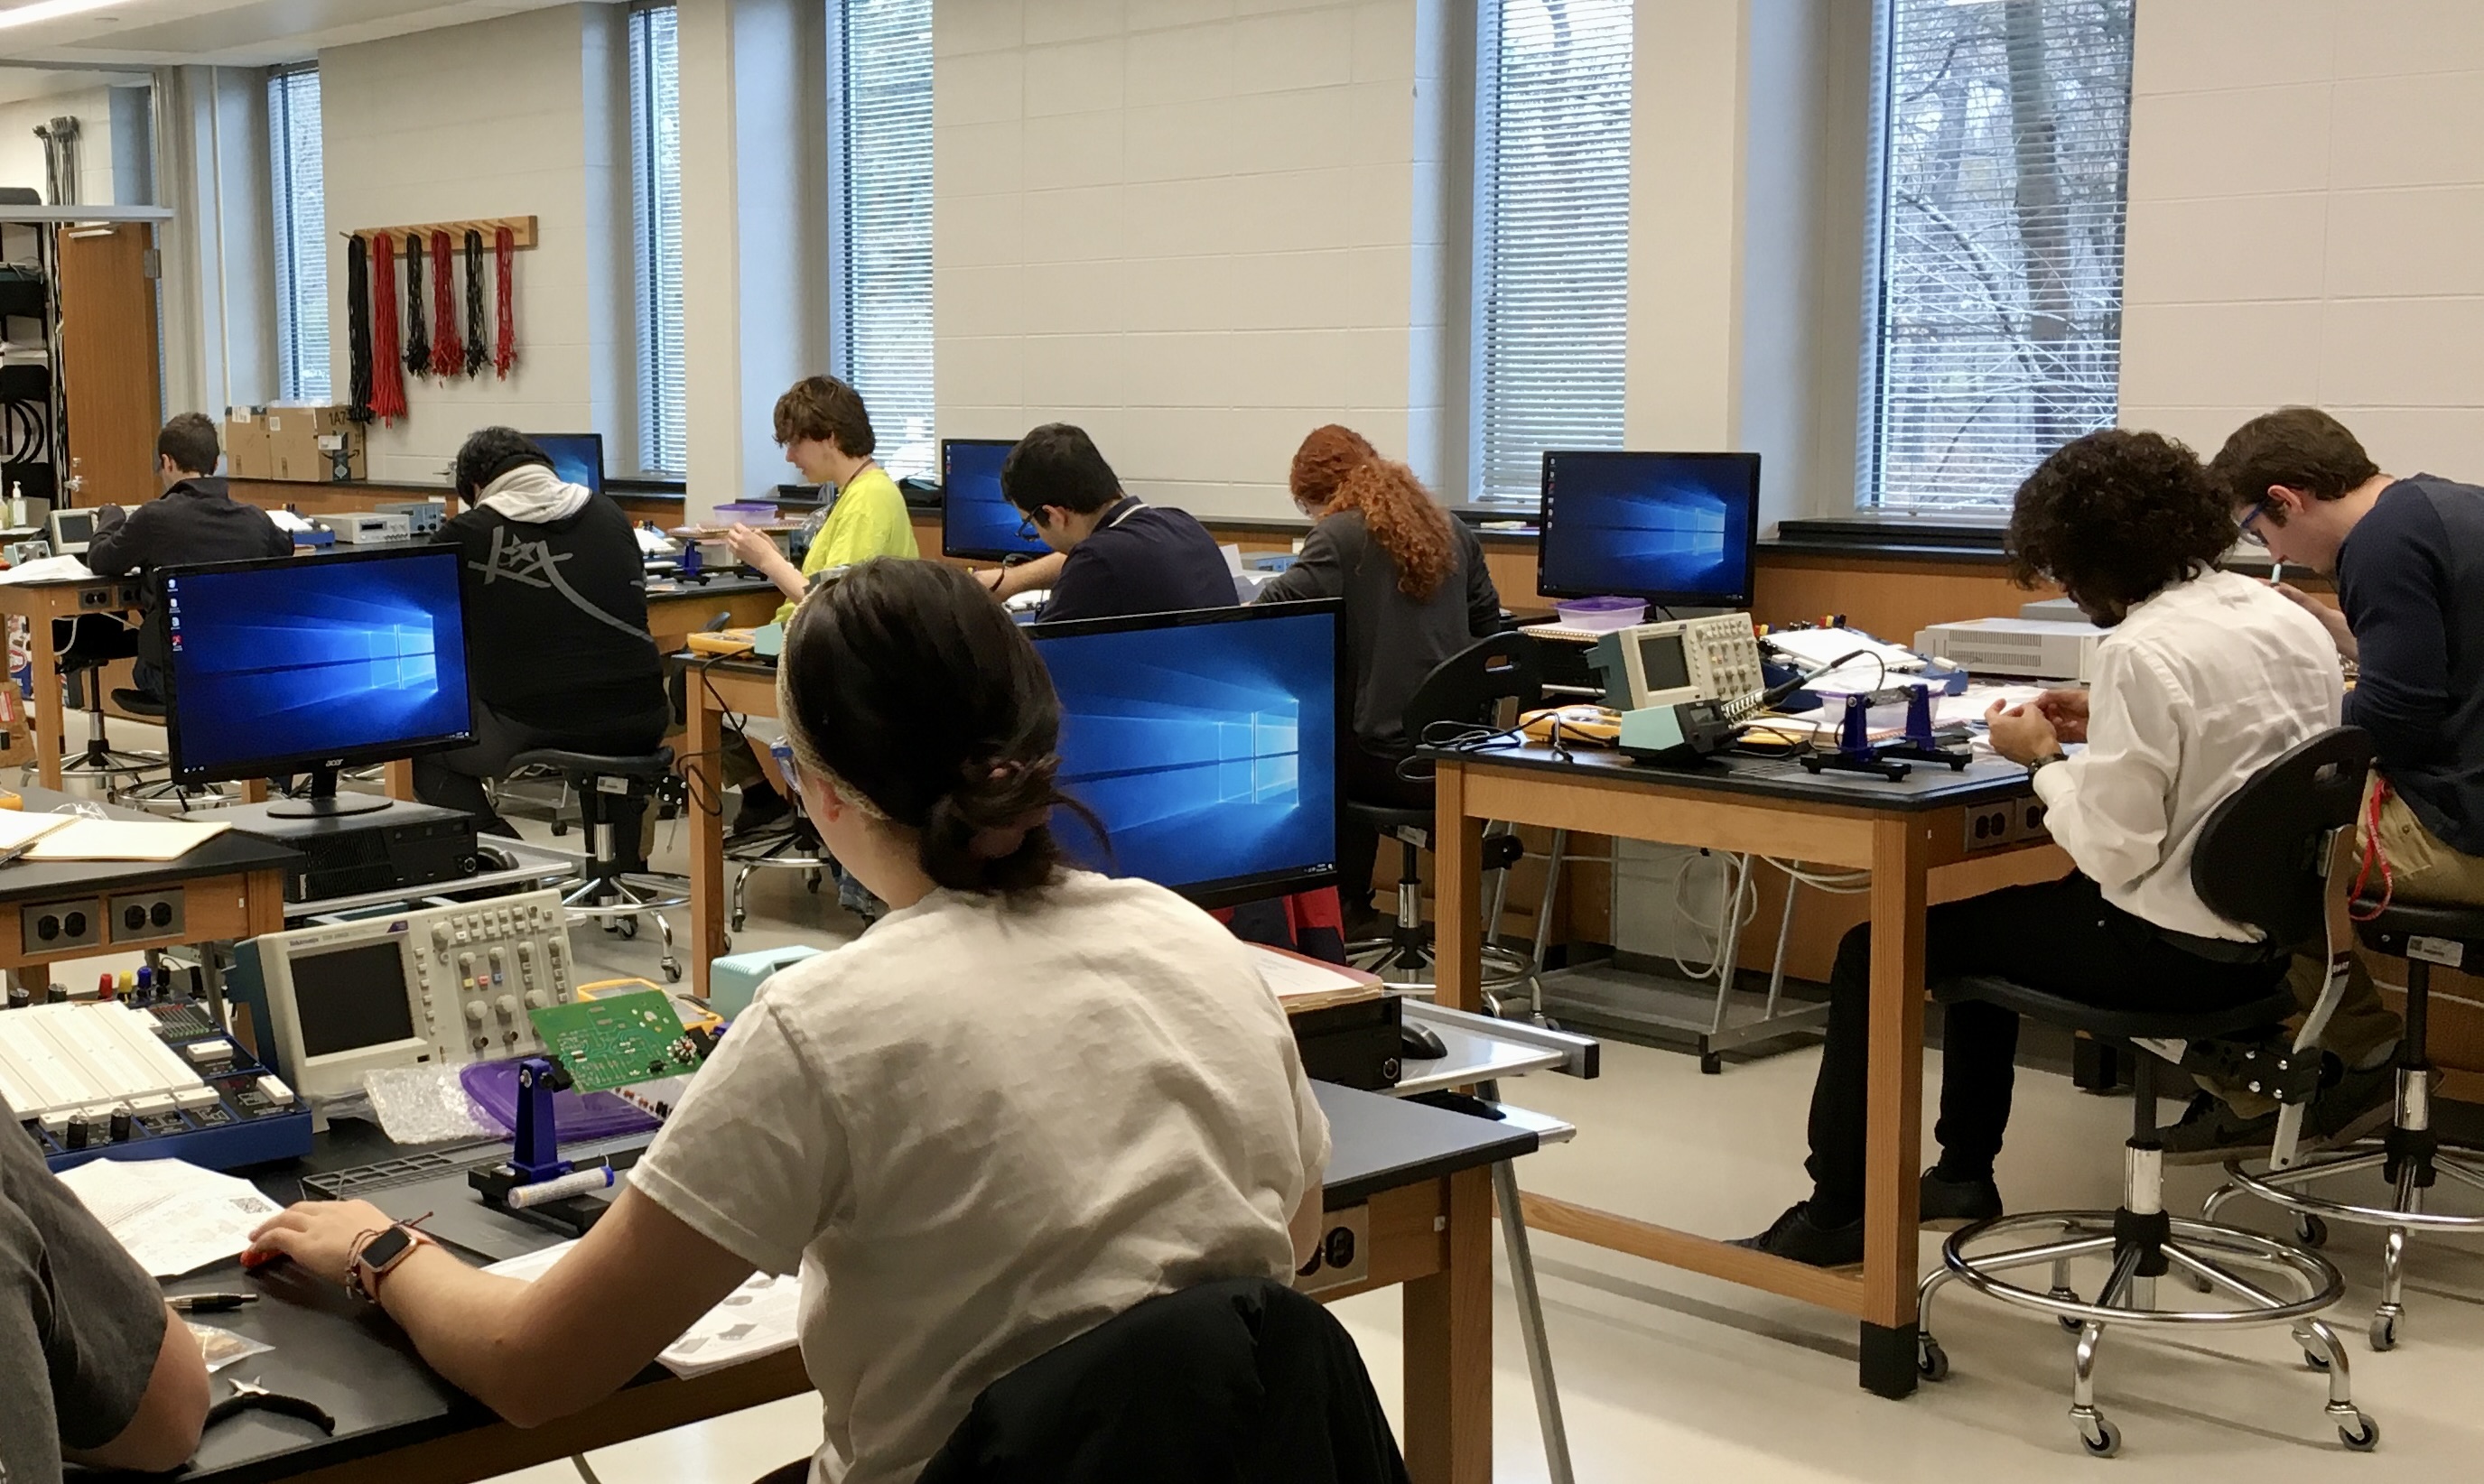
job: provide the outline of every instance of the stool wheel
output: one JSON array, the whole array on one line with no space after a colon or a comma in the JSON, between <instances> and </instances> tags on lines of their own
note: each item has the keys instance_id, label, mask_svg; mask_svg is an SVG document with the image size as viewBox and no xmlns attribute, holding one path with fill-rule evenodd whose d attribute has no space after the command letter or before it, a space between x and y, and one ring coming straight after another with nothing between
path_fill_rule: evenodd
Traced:
<instances>
[{"instance_id":1,"label":"stool wheel","mask_svg":"<svg viewBox=\"0 0 2484 1484\"><path fill-rule=\"evenodd\" d=\"M638 924L635 916L613 918L613 929L623 939L634 939L638 932Z\"/></svg>"},{"instance_id":2,"label":"stool wheel","mask_svg":"<svg viewBox=\"0 0 2484 1484\"><path fill-rule=\"evenodd\" d=\"M2380 1440L2380 1432L2377 1422L2369 1417L2359 1413L2357 1417L2357 1426L2351 1429L2342 1425L2338 1429L2339 1440L2350 1451L2368 1452L2375 1450Z\"/></svg>"},{"instance_id":3,"label":"stool wheel","mask_svg":"<svg viewBox=\"0 0 2484 1484\"><path fill-rule=\"evenodd\" d=\"M2371 1348L2376 1352L2386 1352L2394 1348L2397 1344L2396 1322L2398 1317L2395 1313L2382 1312L2375 1314L2370 1325L2368 1336Z\"/></svg>"},{"instance_id":4,"label":"stool wheel","mask_svg":"<svg viewBox=\"0 0 2484 1484\"><path fill-rule=\"evenodd\" d=\"M2118 1454L2121 1446L2122 1437L2118 1427L2099 1413L2079 1420L2078 1424L2082 1444L2091 1456L2098 1458L2112 1458Z\"/></svg>"},{"instance_id":5,"label":"stool wheel","mask_svg":"<svg viewBox=\"0 0 2484 1484\"><path fill-rule=\"evenodd\" d=\"M1951 1367L1949 1358L1937 1340L1929 1335L1920 1335L1919 1339L1917 1368L1920 1376L1928 1382L1940 1383L1949 1378Z\"/></svg>"},{"instance_id":6,"label":"stool wheel","mask_svg":"<svg viewBox=\"0 0 2484 1484\"><path fill-rule=\"evenodd\" d=\"M2308 1367L2315 1371L2325 1373L2331 1368L2332 1363L2328 1357L2307 1348L2304 1352L2304 1360Z\"/></svg>"},{"instance_id":7,"label":"stool wheel","mask_svg":"<svg viewBox=\"0 0 2484 1484\"><path fill-rule=\"evenodd\" d=\"M807 891L815 895L820 891L823 877L819 868L809 868L804 873L804 884Z\"/></svg>"},{"instance_id":8,"label":"stool wheel","mask_svg":"<svg viewBox=\"0 0 2484 1484\"><path fill-rule=\"evenodd\" d=\"M683 969L679 960L668 953L660 961L660 968L668 983L679 983L683 977Z\"/></svg>"},{"instance_id":9,"label":"stool wheel","mask_svg":"<svg viewBox=\"0 0 2484 1484\"><path fill-rule=\"evenodd\" d=\"M2325 1247L2330 1237L2330 1229L2325 1220L2316 1214L2303 1213L2298 1216L2295 1226L2295 1234L2302 1244L2316 1249Z\"/></svg>"},{"instance_id":10,"label":"stool wheel","mask_svg":"<svg viewBox=\"0 0 2484 1484\"><path fill-rule=\"evenodd\" d=\"M1722 1070L1721 1056L1714 1052L1702 1052L1699 1056L1699 1070L1701 1074L1710 1076L1720 1075Z\"/></svg>"}]
</instances>

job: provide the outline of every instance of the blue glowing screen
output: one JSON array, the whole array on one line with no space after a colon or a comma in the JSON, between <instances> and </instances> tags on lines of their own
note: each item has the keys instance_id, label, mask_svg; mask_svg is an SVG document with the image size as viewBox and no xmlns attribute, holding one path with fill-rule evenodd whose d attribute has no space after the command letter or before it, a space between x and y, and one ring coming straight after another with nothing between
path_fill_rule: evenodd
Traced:
<instances>
[{"instance_id":1,"label":"blue glowing screen","mask_svg":"<svg viewBox=\"0 0 2484 1484\"><path fill-rule=\"evenodd\" d=\"M1750 602L1752 541L1758 515L1758 454L1683 455L1598 451L1547 453L1544 479L1539 589L1552 596L1642 596L1656 602L1738 607Z\"/></svg>"},{"instance_id":2,"label":"blue glowing screen","mask_svg":"<svg viewBox=\"0 0 2484 1484\"><path fill-rule=\"evenodd\" d=\"M176 717L172 730L176 767L189 775L274 758L386 758L407 744L469 734L471 715L456 551L439 548L373 560L297 559L284 564L167 573L165 590Z\"/></svg>"},{"instance_id":3,"label":"blue glowing screen","mask_svg":"<svg viewBox=\"0 0 2484 1484\"><path fill-rule=\"evenodd\" d=\"M597 494L604 493L604 465L601 434L526 434L527 438L550 458L554 472L563 482L580 485Z\"/></svg>"},{"instance_id":4,"label":"blue glowing screen","mask_svg":"<svg viewBox=\"0 0 2484 1484\"><path fill-rule=\"evenodd\" d=\"M1014 553L1040 555L1050 551L1040 538L1019 535L1024 516L1002 493L1000 470L1014 444L1001 441L949 440L942 445L943 555L996 560Z\"/></svg>"},{"instance_id":5,"label":"blue glowing screen","mask_svg":"<svg viewBox=\"0 0 2484 1484\"><path fill-rule=\"evenodd\" d=\"M1332 610L1289 613L1279 607L1235 620L1090 634L1033 634L1063 702L1063 788L1099 816L1111 838L1110 859L1074 820L1058 824L1066 850L1086 866L1202 894L1246 882L1272 884L1334 871L1337 855L1337 614Z\"/></svg>"}]
</instances>

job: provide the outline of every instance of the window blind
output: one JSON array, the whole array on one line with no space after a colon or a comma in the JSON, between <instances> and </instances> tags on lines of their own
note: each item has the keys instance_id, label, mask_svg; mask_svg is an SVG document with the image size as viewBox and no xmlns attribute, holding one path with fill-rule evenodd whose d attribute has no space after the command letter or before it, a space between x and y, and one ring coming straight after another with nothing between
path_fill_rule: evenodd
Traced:
<instances>
[{"instance_id":1,"label":"window blind","mask_svg":"<svg viewBox=\"0 0 2484 1484\"><path fill-rule=\"evenodd\" d=\"M629 16L634 268L639 373L639 460L643 472L678 476L687 473L677 25L674 5L634 8Z\"/></svg>"},{"instance_id":2,"label":"window blind","mask_svg":"<svg viewBox=\"0 0 2484 1484\"><path fill-rule=\"evenodd\" d=\"M1880 63L1867 277L1858 489L1860 504L1896 512L1973 512L2005 507L2026 472L2065 442L2117 419L2133 0L1880 0Z\"/></svg>"},{"instance_id":3,"label":"window blind","mask_svg":"<svg viewBox=\"0 0 2484 1484\"><path fill-rule=\"evenodd\" d=\"M278 329L279 394L286 402L325 404L331 397L328 283L319 74L314 66L273 70L268 79L267 99L274 218Z\"/></svg>"},{"instance_id":4,"label":"window blind","mask_svg":"<svg viewBox=\"0 0 2484 1484\"><path fill-rule=\"evenodd\" d=\"M1627 304L1633 18L1631 0L1486 0L1478 16L1475 193L1473 401L1471 467L1476 499L1532 500L1539 498L1543 450L1621 445Z\"/></svg>"},{"instance_id":5,"label":"window blind","mask_svg":"<svg viewBox=\"0 0 2484 1484\"><path fill-rule=\"evenodd\" d=\"M932 0L842 0L837 151L844 167L835 187L839 203L836 303L840 372L863 397L871 414L880 464L896 476L937 472L933 391Z\"/></svg>"}]
</instances>

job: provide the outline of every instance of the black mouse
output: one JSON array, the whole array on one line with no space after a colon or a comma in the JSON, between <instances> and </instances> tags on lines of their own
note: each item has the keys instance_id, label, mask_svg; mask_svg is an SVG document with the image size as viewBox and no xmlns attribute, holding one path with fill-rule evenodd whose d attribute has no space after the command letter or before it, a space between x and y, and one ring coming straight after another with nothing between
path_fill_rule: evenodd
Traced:
<instances>
[{"instance_id":1,"label":"black mouse","mask_svg":"<svg viewBox=\"0 0 2484 1484\"><path fill-rule=\"evenodd\" d=\"M1446 1046L1438 1034L1428 1026L1413 1021L1401 1022L1401 1056L1408 1060L1436 1060L1446 1055Z\"/></svg>"}]
</instances>

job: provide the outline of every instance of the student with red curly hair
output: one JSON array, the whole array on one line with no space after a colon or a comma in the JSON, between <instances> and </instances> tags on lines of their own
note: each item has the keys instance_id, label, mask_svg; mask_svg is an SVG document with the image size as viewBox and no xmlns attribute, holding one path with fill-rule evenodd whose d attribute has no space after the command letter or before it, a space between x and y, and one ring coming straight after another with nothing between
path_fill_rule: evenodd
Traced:
<instances>
[{"instance_id":1,"label":"student with red curly hair","mask_svg":"<svg viewBox=\"0 0 2484 1484\"><path fill-rule=\"evenodd\" d=\"M1383 458L1365 438L1334 423L1310 433L1293 457L1289 484L1296 505L1315 522L1294 565L1258 593L1256 603L1343 598L1347 653L1351 670L1353 744L1346 749L1345 794L1356 800L1400 807L1429 807L1431 785L1399 778L1396 769L1418 741L1405 736L1402 713L1418 687L1441 661L1499 629L1499 600L1475 534L1445 512L1404 464ZM1347 819L1341 834L1342 895L1350 925L1370 913L1370 879L1378 846L1377 833Z\"/></svg>"}]
</instances>

